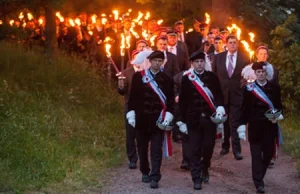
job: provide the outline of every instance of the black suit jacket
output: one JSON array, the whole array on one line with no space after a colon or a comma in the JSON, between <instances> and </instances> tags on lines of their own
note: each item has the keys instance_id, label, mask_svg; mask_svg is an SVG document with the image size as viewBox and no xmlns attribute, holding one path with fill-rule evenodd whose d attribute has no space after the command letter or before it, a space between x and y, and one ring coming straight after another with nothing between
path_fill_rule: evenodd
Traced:
<instances>
[{"instance_id":1,"label":"black suit jacket","mask_svg":"<svg viewBox=\"0 0 300 194\"><path fill-rule=\"evenodd\" d=\"M189 63L187 50L183 50L181 46L180 48L177 44L176 50L177 48L176 52L177 56L176 54L178 60L179 70L179 71L183 71L189 69L190 66Z\"/></svg>"},{"instance_id":2,"label":"black suit jacket","mask_svg":"<svg viewBox=\"0 0 300 194\"><path fill-rule=\"evenodd\" d=\"M166 52L167 57L167 61L165 65L164 64L164 68L163 72L168 75L170 79L173 79L173 76L177 74L179 71L179 65L178 61L177 56L169 52Z\"/></svg>"},{"instance_id":3,"label":"black suit jacket","mask_svg":"<svg viewBox=\"0 0 300 194\"><path fill-rule=\"evenodd\" d=\"M186 37L185 42L187 46L189 55L193 54L192 53L197 51L197 50L201 49L202 43L202 39L203 39L202 35L199 32L193 31L189 33L188 33Z\"/></svg>"},{"instance_id":4,"label":"black suit jacket","mask_svg":"<svg viewBox=\"0 0 300 194\"><path fill-rule=\"evenodd\" d=\"M226 65L226 59L228 51L226 51L215 55L212 67L213 72L217 75L220 81L224 97L224 104L227 105L235 105L239 106L242 104L243 96L243 89L241 85L241 73L242 69L246 66L249 61L247 58L247 56L240 51L237 52L237 59L235 68L233 73L231 77L228 76Z\"/></svg>"}]
</instances>

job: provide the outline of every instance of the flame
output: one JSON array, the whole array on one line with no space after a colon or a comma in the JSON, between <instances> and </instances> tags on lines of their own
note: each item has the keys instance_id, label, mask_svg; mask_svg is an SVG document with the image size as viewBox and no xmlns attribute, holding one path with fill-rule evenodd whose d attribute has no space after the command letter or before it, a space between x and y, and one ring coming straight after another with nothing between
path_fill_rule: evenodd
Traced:
<instances>
[{"instance_id":1,"label":"flame","mask_svg":"<svg viewBox=\"0 0 300 194\"><path fill-rule=\"evenodd\" d=\"M157 25L161 25L163 21L162 19L157 21Z\"/></svg>"},{"instance_id":2,"label":"flame","mask_svg":"<svg viewBox=\"0 0 300 194\"><path fill-rule=\"evenodd\" d=\"M114 20L118 20L119 16L119 14L118 10L114 10L112 11L114 15Z\"/></svg>"},{"instance_id":3,"label":"flame","mask_svg":"<svg viewBox=\"0 0 300 194\"><path fill-rule=\"evenodd\" d=\"M208 13L205 13L206 21L205 22L206 24L210 24L210 19L211 21L210 16Z\"/></svg>"},{"instance_id":4,"label":"flame","mask_svg":"<svg viewBox=\"0 0 300 194\"><path fill-rule=\"evenodd\" d=\"M97 14L96 16L95 14L91 16L92 24L95 24L96 22Z\"/></svg>"},{"instance_id":5,"label":"flame","mask_svg":"<svg viewBox=\"0 0 300 194\"><path fill-rule=\"evenodd\" d=\"M9 23L12 27L15 21L14 20L10 20Z\"/></svg>"},{"instance_id":6,"label":"flame","mask_svg":"<svg viewBox=\"0 0 300 194\"><path fill-rule=\"evenodd\" d=\"M251 32L248 34L250 37L250 41L253 42L254 42L255 34Z\"/></svg>"},{"instance_id":7,"label":"flame","mask_svg":"<svg viewBox=\"0 0 300 194\"><path fill-rule=\"evenodd\" d=\"M2 19L1 21L0 19L0 25L4 24L3 23Z\"/></svg>"},{"instance_id":8,"label":"flame","mask_svg":"<svg viewBox=\"0 0 300 194\"><path fill-rule=\"evenodd\" d=\"M75 22L79 27L81 24L81 22L79 18L77 18L76 17Z\"/></svg>"},{"instance_id":9,"label":"flame","mask_svg":"<svg viewBox=\"0 0 300 194\"><path fill-rule=\"evenodd\" d=\"M130 42L131 36L127 36L125 37L126 43L126 48L129 49L131 45L130 46Z\"/></svg>"},{"instance_id":10,"label":"flame","mask_svg":"<svg viewBox=\"0 0 300 194\"><path fill-rule=\"evenodd\" d=\"M70 25L74 27L75 25L74 20L73 19L69 19L69 21Z\"/></svg>"},{"instance_id":11,"label":"flame","mask_svg":"<svg viewBox=\"0 0 300 194\"><path fill-rule=\"evenodd\" d=\"M241 30L236 24L232 24L231 27L227 27L227 28L230 32L230 33L234 32L232 31L235 30L237 38L238 38L239 41L241 37Z\"/></svg>"},{"instance_id":12,"label":"flame","mask_svg":"<svg viewBox=\"0 0 300 194\"><path fill-rule=\"evenodd\" d=\"M150 12L147 12L144 18L146 20L148 20L150 17Z\"/></svg>"},{"instance_id":13,"label":"flame","mask_svg":"<svg viewBox=\"0 0 300 194\"><path fill-rule=\"evenodd\" d=\"M64 22L64 18L61 16L60 12L56 12L56 16L59 18L60 22Z\"/></svg>"},{"instance_id":14,"label":"flame","mask_svg":"<svg viewBox=\"0 0 300 194\"><path fill-rule=\"evenodd\" d=\"M38 21L41 26L43 23L43 19L41 17Z\"/></svg>"},{"instance_id":15,"label":"flame","mask_svg":"<svg viewBox=\"0 0 300 194\"><path fill-rule=\"evenodd\" d=\"M154 41L157 36L158 35L153 35L150 39L151 46L154 46L155 45Z\"/></svg>"},{"instance_id":16,"label":"flame","mask_svg":"<svg viewBox=\"0 0 300 194\"><path fill-rule=\"evenodd\" d=\"M23 12L20 12L19 17L20 21L21 20L25 17L24 16Z\"/></svg>"},{"instance_id":17,"label":"flame","mask_svg":"<svg viewBox=\"0 0 300 194\"><path fill-rule=\"evenodd\" d=\"M107 18L102 18L101 20L103 25L105 25L107 21Z\"/></svg>"},{"instance_id":18,"label":"flame","mask_svg":"<svg viewBox=\"0 0 300 194\"><path fill-rule=\"evenodd\" d=\"M138 33L134 31L135 24L132 22L132 27L131 25L130 32L136 37L134 38L139 38L140 37Z\"/></svg>"},{"instance_id":19,"label":"flame","mask_svg":"<svg viewBox=\"0 0 300 194\"><path fill-rule=\"evenodd\" d=\"M250 47L248 43L249 42L247 42L244 40L241 41L241 42L244 46L245 49L248 53L251 60L252 58L252 57L254 54L254 52Z\"/></svg>"},{"instance_id":20,"label":"flame","mask_svg":"<svg viewBox=\"0 0 300 194\"><path fill-rule=\"evenodd\" d=\"M139 22L143 16L144 14L143 13L139 11L138 16L137 18L133 20L135 23L139 23Z\"/></svg>"},{"instance_id":21,"label":"flame","mask_svg":"<svg viewBox=\"0 0 300 194\"><path fill-rule=\"evenodd\" d=\"M132 11L132 9L128 9L128 12L131 13Z\"/></svg>"},{"instance_id":22,"label":"flame","mask_svg":"<svg viewBox=\"0 0 300 194\"><path fill-rule=\"evenodd\" d=\"M123 32L121 35L121 39L120 52L121 56L124 56L125 54L125 50L124 52L125 48L125 37Z\"/></svg>"},{"instance_id":23,"label":"flame","mask_svg":"<svg viewBox=\"0 0 300 194\"><path fill-rule=\"evenodd\" d=\"M112 40L108 35L104 40L105 43L107 43L111 41Z\"/></svg>"},{"instance_id":24,"label":"flame","mask_svg":"<svg viewBox=\"0 0 300 194\"><path fill-rule=\"evenodd\" d=\"M143 30L142 32L142 36L143 36L145 40L148 40L149 36L146 30Z\"/></svg>"},{"instance_id":25,"label":"flame","mask_svg":"<svg viewBox=\"0 0 300 194\"><path fill-rule=\"evenodd\" d=\"M110 48L111 48L111 44L107 44L109 43L105 44L106 51L106 55L108 58L111 57Z\"/></svg>"},{"instance_id":26,"label":"flame","mask_svg":"<svg viewBox=\"0 0 300 194\"><path fill-rule=\"evenodd\" d=\"M25 21L22 25L23 29L24 28L26 27L26 23Z\"/></svg>"},{"instance_id":27,"label":"flame","mask_svg":"<svg viewBox=\"0 0 300 194\"><path fill-rule=\"evenodd\" d=\"M101 14L101 17L106 17L106 14L102 13L104 14Z\"/></svg>"},{"instance_id":28,"label":"flame","mask_svg":"<svg viewBox=\"0 0 300 194\"><path fill-rule=\"evenodd\" d=\"M193 28L189 28L188 31L188 32L192 32L193 30Z\"/></svg>"},{"instance_id":29,"label":"flame","mask_svg":"<svg viewBox=\"0 0 300 194\"><path fill-rule=\"evenodd\" d=\"M32 14L31 13L27 13L28 20L32 20L34 18Z\"/></svg>"},{"instance_id":30,"label":"flame","mask_svg":"<svg viewBox=\"0 0 300 194\"><path fill-rule=\"evenodd\" d=\"M88 31L88 33L92 36L93 35L93 31Z\"/></svg>"}]
</instances>

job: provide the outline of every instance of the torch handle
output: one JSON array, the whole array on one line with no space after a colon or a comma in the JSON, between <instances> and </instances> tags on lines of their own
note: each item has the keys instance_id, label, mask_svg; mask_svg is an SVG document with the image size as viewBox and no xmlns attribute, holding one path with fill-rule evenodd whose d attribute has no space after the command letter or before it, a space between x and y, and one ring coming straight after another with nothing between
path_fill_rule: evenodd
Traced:
<instances>
[{"instance_id":1,"label":"torch handle","mask_svg":"<svg viewBox=\"0 0 300 194\"><path fill-rule=\"evenodd\" d=\"M111 57L109 57L110 60L112 65L113 65L114 68L117 74L120 74L121 73L117 67L115 63Z\"/></svg>"}]
</instances>

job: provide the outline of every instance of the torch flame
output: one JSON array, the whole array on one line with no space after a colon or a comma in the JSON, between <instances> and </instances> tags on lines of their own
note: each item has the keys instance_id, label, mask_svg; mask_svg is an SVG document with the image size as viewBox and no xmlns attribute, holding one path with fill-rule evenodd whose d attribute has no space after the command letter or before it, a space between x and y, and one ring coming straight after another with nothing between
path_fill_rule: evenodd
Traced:
<instances>
[{"instance_id":1,"label":"torch flame","mask_svg":"<svg viewBox=\"0 0 300 194\"><path fill-rule=\"evenodd\" d=\"M241 29L235 24L233 24L229 27L226 28L230 31L231 34L233 30L235 30L237 38L238 38L239 41L241 37Z\"/></svg>"},{"instance_id":2,"label":"torch flame","mask_svg":"<svg viewBox=\"0 0 300 194\"><path fill-rule=\"evenodd\" d=\"M70 25L74 27L75 25L74 20L73 19L69 19L69 21Z\"/></svg>"},{"instance_id":3,"label":"torch flame","mask_svg":"<svg viewBox=\"0 0 300 194\"><path fill-rule=\"evenodd\" d=\"M162 19L160 20L158 20L157 23L159 25L161 25L163 21Z\"/></svg>"},{"instance_id":4,"label":"torch flame","mask_svg":"<svg viewBox=\"0 0 300 194\"><path fill-rule=\"evenodd\" d=\"M24 28L26 27L26 23L25 21L22 25L23 29Z\"/></svg>"},{"instance_id":5,"label":"torch flame","mask_svg":"<svg viewBox=\"0 0 300 194\"><path fill-rule=\"evenodd\" d=\"M12 27L14 23L14 20L10 20L9 23Z\"/></svg>"},{"instance_id":6,"label":"torch flame","mask_svg":"<svg viewBox=\"0 0 300 194\"><path fill-rule=\"evenodd\" d=\"M210 19L211 21L210 16L208 13L205 13L206 21L205 22L206 24L210 24Z\"/></svg>"},{"instance_id":7,"label":"torch flame","mask_svg":"<svg viewBox=\"0 0 300 194\"><path fill-rule=\"evenodd\" d=\"M120 52L121 56L125 56L125 36L123 32L121 35L121 39Z\"/></svg>"},{"instance_id":8,"label":"torch flame","mask_svg":"<svg viewBox=\"0 0 300 194\"><path fill-rule=\"evenodd\" d=\"M135 23L139 23L139 22L143 16L144 14L143 13L139 11L138 16L137 18L133 20Z\"/></svg>"},{"instance_id":9,"label":"torch flame","mask_svg":"<svg viewBox=\"0 0 300 194\"><path fill-rule=\"evenodd\" d=\"M93 31L88 31L88 33L92 36L93 35Z\"/></svg>"},{"instance_id":10,"label":"torch flame","mask_svg":"<svg viewBox=\"0 0 300 194\"><path fill-rule=\"evenodd\" d=\"M254 54L254 52L250 47L248 43L249 42L247 42L244 40L241 41L241 42L244 46L245 49L249 54L250 59L252 59L252 57Z\"/></svg>"},{"instance_id":11,"label":"torch flame","mask_svg":"<svg viewBox=\"0 0 300 194\"><path fill-rule=\"evenodd\" d=\"M128 9L129 14L131 11L132 13L132 9Z\"/></svg>"},{"instance_id":12,"label":"torch flame","mask_svg":"<svg viewBox=\"0 0 300 194\"><path fill-rule=\"evenodd\" d=\"M108 35L104 40L105 43L107 43L112 40Z\"/></svg>"},{"instance_id":13,"label":"torch flame","mask_svg":"<svg viewBox=\"0 0 300 194\"><path fill-rule=\"evenodd\" d=\"M91 16L92 24L95 24L96 22L97 14L96 16L95 14Z\"/></svg>"},{"instance_id":14,"label":"torch flame","mask_svg":"<svg viewBox=\"0 0 300 194\"><path fill-rule=\"evenodd\" d=\"M155 45L154 41L157 36L158 35L153 35L150 39L151 46L154 46Z\"/></svg>"},{"instance_id":15,"label":"torch flame","mask_svg":"<svg viewBox=\"0 0 300 194\"><path fill-rule=\"evenodd\" d=\"M107 44L109 43L105 44L106 51L106 55L108 58L111 57L110 48L111 48L111 44Z\"/></svg>"},{"instance_id":16,"label":"torch flame","mask_svg":"<svg viewBox=\"0 0 300 194\"><path fill-rule=\"evenodd\" d=\"M32 20L33 19L33 15L31 13L27 13L28 20Z\"/></svg>"},{"instance_id":17,"label":"torch flame","mask_svg":"<svg viewBox=\"0 0 300 194\"><path fill-rule=\"evenodd\" d=\"M147 32L147 30L143 30L142 32L142 36L143 36L145 40L148 40L149 36Z\"/></svg>"},{"instance_id":18,"label":"torch flame","mask_svg":"<svg viewBox=\"0 0 300 194\"><path fill-rule=\"evenodd\" d=\"M107 22L107 18L102 18L102 20L101 20L103 25L105 25Z\"/></svg>"},{"instance_id":19,"label":"torch flame","mask_svg":"<svg viewBox=\"0 0 300 194\"><path fill-rule=\"evenodd\" d=\"M114 20L118 20L119 16L119 14L118 10L114 10L112 11L114 15Z\"/></svg>"},{"instance_id":20,"label":"torch flame","mask_svg":"<svg viewBox=\"0 0 300 194\"><path fill-rule=\"evenodd\" d=\"M250 37L250 41L253 42L254 42L255 34L251 32L248 34Z\"/></svg>"},{"instance_id":21,"label":"torch flame","mask_svg":"<svg viewBox=\"0 0 300 194\"><path fill-rule=\"evenodd\" d=\"M130 46L130 42L131 36L127 36L125 37L126 41L126 48L129 49L131 45Z\"/></svg>"},{"instance_id":22,"label":"torch flame","mask_svg":"<svg viewBox=\"0 0 300 194\"><path fill-rule=\"evenodd\" d=\"M19 17L20 21L21 20L25 17L24 16L23 12L20 12Z\"/></svg>"},{"instance_id":23,"label":"torch flame","mask_svg":"<svg viewBox=\"0 0 300 194\"><path fill-rule=\"evenodd\" d=\"M193 30L193 28L189 28L188 31L188 32L192 32Z\"/></svg>"},{"instance_id":24,"label":"torch flame","mask_svg":"<svg viewBox=\"0 0 300 194\"><path fill-rule=\"evenodd\" d=\"M150 17L150 12L147 12L144 18L146 20L148 20Z\"/></svg>"},{"instance_id":25,"label":"torch flame","mask_svg":"<svg viewBox=\"0 0 300 194\"><path fill-rule=\"evenodd\" d=\"M41 26L43 23L43 19L41 17L38 21Z\"/></svg>"},{"instance_id":26,"label":"torch flame","mask_svg":"<svg viewBox=\"0 0 300 194\"><path fill-rule=\"evenodd\" d=\"M0 19L0 25L4 24L3 23L2 19L1 21Z\"/></svg>"},{"instance_id":27,"label":"torch flame","mask_svg":"<svg viewBox=\"0 0 300 194\"><path fill-rule=\"evenodd\" d=\"M137 38L139 38L139 34L138 33L134 31L135 24L132 22L132 27L131 25L130 32Z\"/></svg>"},{"instance_id":28,"label":"torch flame","mask_svg":"<svg viewBox=\"0 0 300 194\"><path fill-rule=\"evenodd\" d=\"M64 18L61 16L60 12L56 12L56 16L59 18L60 22L64 22Z\"/></svg>"},{"instance_id":29,"label":"torch flame","mask_svg":"<svg viewBox=\"0 0 300 194\"><path fill-rule=\"evenodd\" d=\"M76 17L75 22L79 27L81 24L81 22L79 18L77 18Z\"/></svg>"}]
</instances>

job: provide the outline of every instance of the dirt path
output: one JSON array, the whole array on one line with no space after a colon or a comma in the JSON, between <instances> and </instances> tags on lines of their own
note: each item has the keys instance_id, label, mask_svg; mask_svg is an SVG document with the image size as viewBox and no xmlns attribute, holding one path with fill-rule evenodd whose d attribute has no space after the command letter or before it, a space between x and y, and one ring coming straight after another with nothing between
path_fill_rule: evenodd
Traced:
<instances>
[{"instance_id":1,"label":"dirt path","mask_svg":"<svg viewBox=\"0 0 300 194\"><path fill-rule=\"evenodd\" d=\"M200 191L194 191L190 173L179 169L179 167L181 160L181 144L174 144L174 155L172 158L163 160L162 171L162 178L159 184L159 188L154 190L149 188L149 184L141 182L141 174L139 170L129 170L126 164L119 168L112 171L109 176L102 193L125 194L151 193L160 194L169 194L210 193L214 194L219 193L238 194L255 193L255 189L251 177L251 160L248 143L243 143L243 153L244 159L241 161L235 161L231 153L221 157L219 156L220 146L220 142L217 142L214 155L212 161L212 166L210 172L210 184L203 184L203 189ZM265 179L265 187L266 193L275 194L300 194L300 179L295 167L295 162L288 156L281 151L279 156L280 158L276 163L274 168L268 170Z\"/></svg>"}]
</instances>

